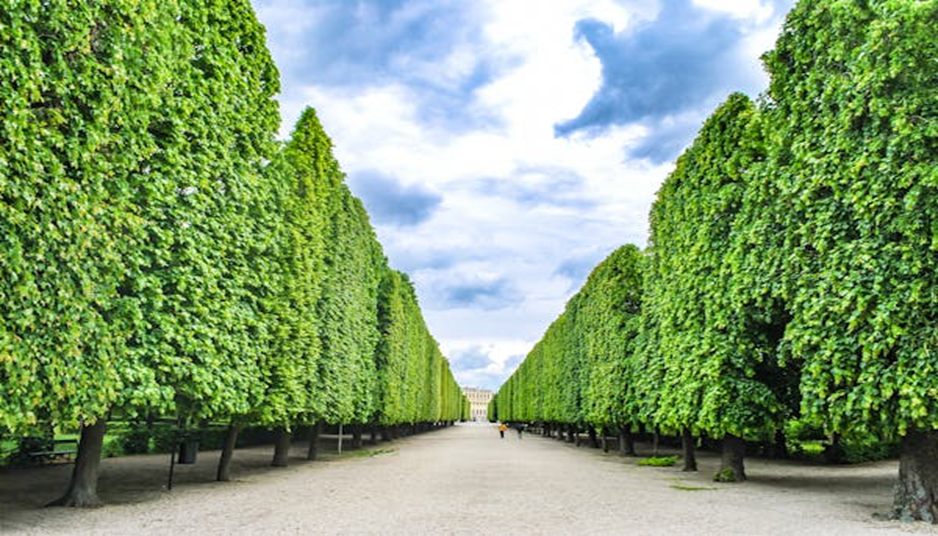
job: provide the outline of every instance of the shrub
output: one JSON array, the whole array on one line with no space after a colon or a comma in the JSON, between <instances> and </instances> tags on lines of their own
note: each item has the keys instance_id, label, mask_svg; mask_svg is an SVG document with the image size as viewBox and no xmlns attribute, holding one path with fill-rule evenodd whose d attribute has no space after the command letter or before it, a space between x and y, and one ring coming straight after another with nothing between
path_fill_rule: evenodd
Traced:
<instances>
[{"instance_id":1,"label":"shrub","mask_svg":"<svg viewBox=\"0 0 938 536\"><path fill-rule=\"evenodd\" d=\"M732 469L728 468L719 471L714 474L713 480L716 482L736 482L738 481L736 473Z\"/></svg>"},{"instance_id":2,"label":"shrub","mask_svg":"<svg viewBox=\"0 0 938 536\"><path fill-rule=\"evenodd\" d=\"M899 453L899 444L895 441L887 441L871 436L865 437L847 437L842 440L841 445L843 452L843 460L848 463L857 463L882 460L897 457Z\"/></svg>"},{"instance_id":3,"label":"shrub","mask_svg":"<svg viewBox=\"0 0 938 536\"><path fill-rule=\"evenodd\" d=\"M669 467L676 464L677 456L665 456L663 457L652 457L641 459L636 463L640 466Z\"/></svg>"},{"instance_id":4,"label":"shrub","mask_svg":"<svg viewBox=\"0 0 938 536\"><path fill-rule=\"evenodd\" d=\"M122 437L109 435L105 437L102 449L102 458L118 457L124 455L125 453L123 449Z\"/></svg>"},{"instance_id":5,"label":"shrub","mask_svg":"<svg viewBox=\"0 0 938 536\"><path fill-rule=\"evenodd\" d=\"M151 452L151 444L150 440L152 435L152 430L144 427L138 427L126 430L121 435L121 444L125 454L144 454Z\"/></svg>"}]
</instances>

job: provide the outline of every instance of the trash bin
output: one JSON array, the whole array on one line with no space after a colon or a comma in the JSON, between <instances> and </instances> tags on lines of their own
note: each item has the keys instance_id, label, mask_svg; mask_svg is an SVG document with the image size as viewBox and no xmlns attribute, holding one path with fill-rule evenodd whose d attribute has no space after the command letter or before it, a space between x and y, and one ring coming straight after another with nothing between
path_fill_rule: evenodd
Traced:
<instances>
[{"instance_id":1,"label":"trash bin","mask_svg":"<svg viewBox=\"0 0 938 536\"><path fill-rule=\"evenodd\" d=\"M180 443L179 447L177 463L180 464L195 464L199 445L198 441L184 441Z\"/></svg>"}]
</instances>

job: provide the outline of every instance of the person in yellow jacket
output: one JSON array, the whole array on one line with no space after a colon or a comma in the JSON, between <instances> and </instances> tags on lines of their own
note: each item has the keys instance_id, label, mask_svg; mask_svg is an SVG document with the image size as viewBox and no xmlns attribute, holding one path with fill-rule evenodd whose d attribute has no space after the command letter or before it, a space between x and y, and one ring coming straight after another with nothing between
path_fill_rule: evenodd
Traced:
<instances>
[{"instance_id":1,"label":"person in yellow jacket","mask_svg":"<svg viewBox=\"0 0 938 536\"><path fill-rule=\"evenodd\" d=\"M499 429L500 436L503 440L504 438L506 429L507 431L507 426L504 422L500 424Z\"/></svg>"}]
</instances>

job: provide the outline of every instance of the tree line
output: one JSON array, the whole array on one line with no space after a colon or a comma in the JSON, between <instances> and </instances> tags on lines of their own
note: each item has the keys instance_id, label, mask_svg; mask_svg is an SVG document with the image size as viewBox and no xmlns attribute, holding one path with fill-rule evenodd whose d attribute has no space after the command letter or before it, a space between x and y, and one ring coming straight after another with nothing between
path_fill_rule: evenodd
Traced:
<instances>
[{"instance_id":1,"label":"tree line","mask_svg":"<svg viewBox=\"0 0 938 536\"><path fill-rule=\"evenodd\" d=\"M424 321L408 276L390 268L361 202L349 192L327 136L312 109L305 110L288 142L277 142L279 76L265 43L264 31L247 0L159 0L57 1L18 0L0 7L0 251L0 434L16 437L80 425L81 440L72 481L60 504L95 505L97 470L107 420L139 421L169 417L187 428L210 422L230 423L229 440L218 471L225 480L237 431L246 424L279 429L274 465L284 463L291 432L297 425L345 424L386 426L449 422L467 417L468 404Z\"/></svg>"},{"instance_id":2,"label":"tree line","mask_svg":"<svg viewBox=\"0 0 938 536\"><path fill-rule=\"evenodd\" d=\"M519 368L499 390L490 408L492 418L547 423L547 427L599 428L621 432L624 446L639 427L683 436L686 463L692 464L695 437L722 439L723 463L717 478L743 481L745 441L774 441L792 419L818 427L835 438L861 435L900 442L900 467L895 506L897 517L938 521L938 224L938 70L933 63L938 54L938 2L907 0L851 1L801 0L788 16L775 48L763 57L771 81L767 92L755 103L742 94L731 95L709 118L659 190L650 213L650 238L646 251L625 245L600 264Z\"/></svg>"}]
</instances>

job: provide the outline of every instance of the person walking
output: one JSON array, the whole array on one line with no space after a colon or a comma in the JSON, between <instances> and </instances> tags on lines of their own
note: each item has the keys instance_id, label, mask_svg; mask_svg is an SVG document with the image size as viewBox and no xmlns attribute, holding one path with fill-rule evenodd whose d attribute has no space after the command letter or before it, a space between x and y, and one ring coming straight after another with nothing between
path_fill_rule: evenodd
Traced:
<instances>
[{"instance_id":1,"label":"person walking","mask_svg":"<svg viewBox=\"0 0 938 536\"><path fill-rule=\"evenodd\" d=\"M517 427L518 439L521 440L524 427L525 426L521 423L517 423Z\"/></svg>"},{"instance_id":2,"label":"person walking","mask_svg":"<svg viewBox=\"0 0 938 536\"><path fill-rule=\"evenodd\" d=\"M505 423L501 423L499 427L500 438L504 439L505 433L507 429L507 425Z\"/></svg>"}]
</instances>

